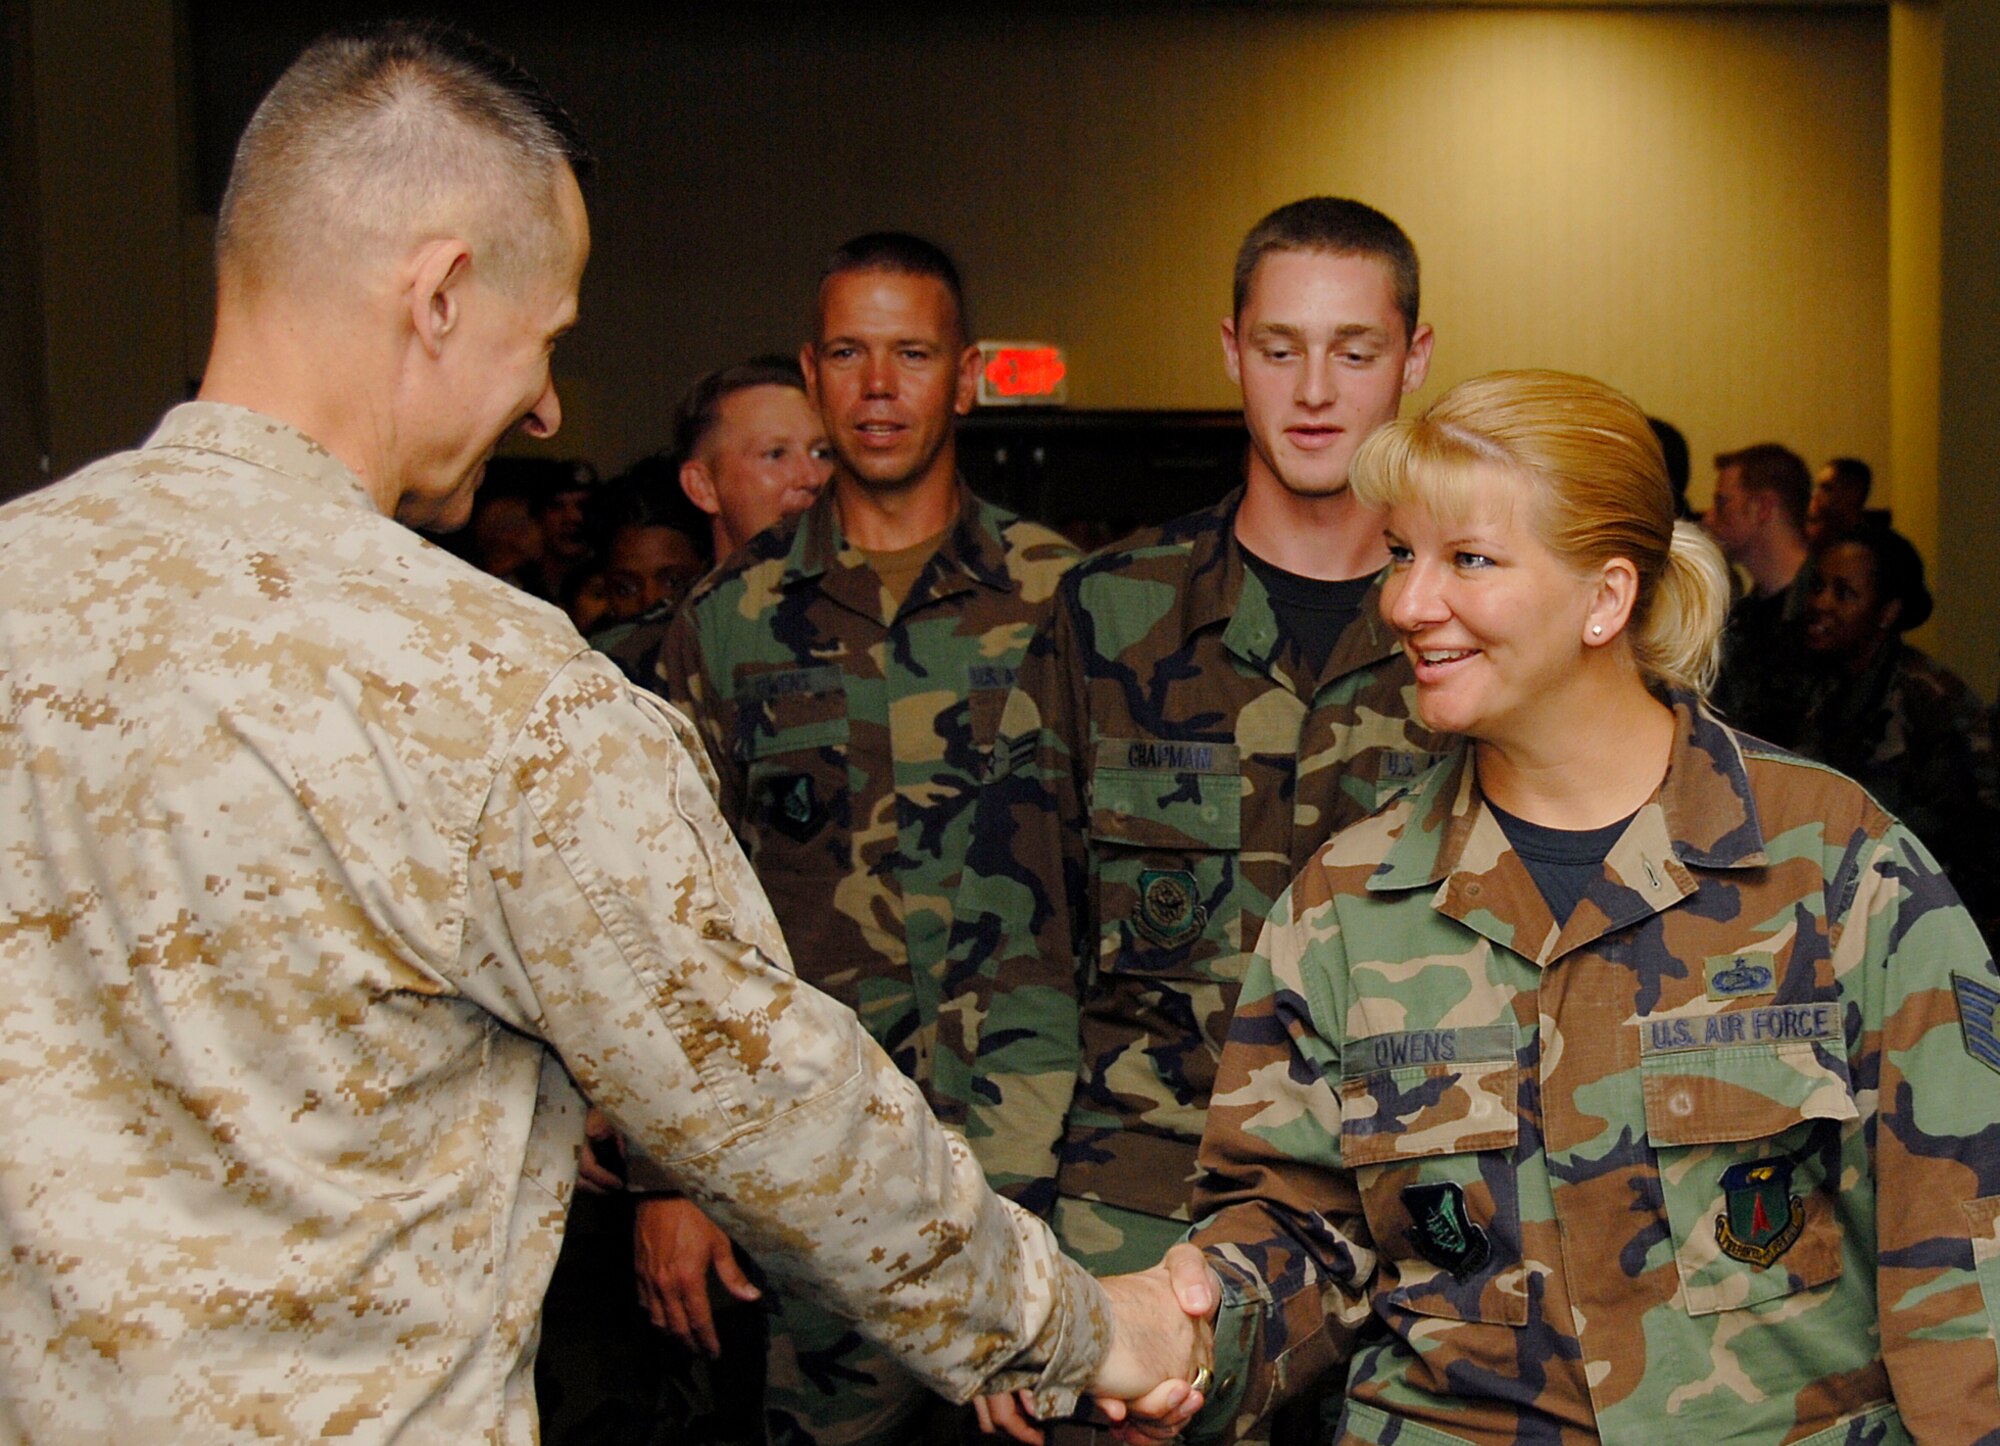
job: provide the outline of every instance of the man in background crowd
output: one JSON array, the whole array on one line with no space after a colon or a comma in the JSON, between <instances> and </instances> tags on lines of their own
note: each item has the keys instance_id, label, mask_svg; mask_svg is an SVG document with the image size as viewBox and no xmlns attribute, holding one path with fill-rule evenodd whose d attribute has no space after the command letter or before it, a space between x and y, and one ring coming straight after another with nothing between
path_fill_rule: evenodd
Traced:
<instances>
[{"instance_id":1,"label":"man in background crowd","mask_svg":"<svg viewBox=\"0 0 2000 1446\"><path fill-rule=\"evenodd\" d=\"M851 240L831 257L820 283L814 333L800 364L838 463L832 483L805 514L762 533L700 586L671 624L659 661L667 695L697 722L719 777L722 808L749 853L806 977L852 1007L905 1074L928 1092L956 876L968 845L972 798L1017 661L1073 551L1057 534L976 499L956 473L955 419L974 403L978 358L955 264L934 244L898 232ZM888 1442L920 1438L936 1402L906 1373L808 1300L789 1292L780 1297L768 1372L767 1412L774 1441ZM726 1243L700 1245L689 1202L654 1201L646 1222L718 1260Z\"/></svg>"},{"instance_id":2,"label":"man in background crowd","mask_svg":"<svg viewBox=\"0 0 2000 1446\"><path fill-rule=\"evenodd\" d=\"M1804 666L1802 628L1812 581L1805 524L1813 485L1805 464L1795 453L1777 443L1762 443L1716 455L1713 500L1701 523L1746 580L1746 589L1732 606L1724 634L1721 671L1710 697L1713 704L1731 724L1771 742L1790 744L1799 721L1799 670Z\"/></svg>"},{"instance_id":3,"label":"man in background crowd","mask_svg":"<svg viewBox=\"0 0 2000 1446\"><path fill-rule=\"evenodd\" d=\"M1379 614L1379 572L1388 559L1380 515L1360 506L1346 487L1353 453L1426 379L1433 334L1420 320L1416 250L1394 221L1361 202L1317 196L1277 209L1251 229L1236 258L1232 313L1221 322L1223 363L1241 393L1251 442L1244 486L1220 503L1099 552L1070 573L1022 668L980 802L955 924L952 1029L977 1042L966 1131L996 1187L1050 1216L1067 1250L1097 1272L1135 1270L1157 1261L1189 1225L1188 1200L1214 1072L1245 966L1270 907L1321 843L1411 782L1452 744L1415 721L1413 669Z\"/></svg>"},{"instance_id":4,"label":"man in background crowd","mask_svg":"<svg viewBox=\"0 0 2000 1446\"><path fill-rule=\"evenodd\" d=\"M1866 504L1872 485L1873 471L1866 462L1852 456L1831 459L1815 476L1807 516L1806 533L1809 544L1816 548L1859 531L1866 526L1887 521L1868 511Z\"/></svg>"},{"instance_id":5,"label":"man in background crowd","mask_svg":"<svg viewBox=\"0 0 2000 1446\"><path fill-rule=\"evenodd\" d=\"M675 413L674 454L679 460L679 483L690 500L710 518L715 560L726 561L757 533L812 506L832 475L833 459L823 424L809 397L798 362L786 357L764 356L705 375L686 392Z\"/></svg>"},{"instance_id":6,"label":"man in background crowd","mask_svg":"<svg viewBox=\"0 0 2000 1446\"><path fill-rule=\"evenodd\" d=\"M810 401L797 361L773 354L703 375L688 389L675 409L672 446L666 456L643 461L626 476L649 491L676 487L674 513L691 508L702 518L710 541L702 569L686 580L688 585L764 529L811 506L830 477L833 465L823 426ZM617 628L591 640L636 681L657 688L656 657L674 609L688 588L684 586L663 602L622 617Z\"/></svg>"}]
</instances>

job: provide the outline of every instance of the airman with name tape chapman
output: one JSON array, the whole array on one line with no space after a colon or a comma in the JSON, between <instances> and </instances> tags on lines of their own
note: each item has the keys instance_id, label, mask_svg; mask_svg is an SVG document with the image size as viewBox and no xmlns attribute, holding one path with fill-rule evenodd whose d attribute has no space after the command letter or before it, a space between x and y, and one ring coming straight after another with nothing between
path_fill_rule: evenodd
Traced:
<instances>
[{"instance_id":1,"label":"airman with name tape chapman","mask_svg":"<svg viewBox=\"0 0 2000 1446\"><path fill-rule=\"evenodd\" d=\"M1414 720L1409 666L1377 613L1377 573L1386 558L1380 519L1347 495L1346 469L1356 447L1425 380L1433 336L1418 320L1417 254L1391 219L1358 202L1316 196L1279 209L1250 231L1238 255L1232 314L1222 323L1225 367L1241 387L1251 442L1244 487L1219 503L1091 556L1063 581L1052 615L1023 661L973 827L953 943L953 980L937 1070L968 1068L966 1133L998 1189L1050 1215L1066 1247L1097 1271L1149 1266L1183 1232L1209 1090L1245 966L1269 908L1321 842L1411 784L1455 744Z\"/></svg>"}]
</instances>

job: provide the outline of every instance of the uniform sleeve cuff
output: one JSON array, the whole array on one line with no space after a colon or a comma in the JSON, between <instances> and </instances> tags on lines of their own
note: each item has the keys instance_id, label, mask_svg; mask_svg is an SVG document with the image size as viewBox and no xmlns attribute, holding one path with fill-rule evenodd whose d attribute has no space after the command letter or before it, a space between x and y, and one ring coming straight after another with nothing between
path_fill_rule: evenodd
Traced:
<instances>
[{"instance_id":1,"label":"uniform sleeve cuff","mask_svg":"<svg viewBox=\"0 0 2000 1446\"><path fill-rule=\"evenodd\" d=\"M1191 1443L1225 1439L1230 1424L1243 1416L1256 1372L1253 1368L1260 1355L1265 1317L1272 1303L1267 1284L1214 1252L1203 1253L1222 1284L1222 1297L1214 1324L1213 1380L1201 1410L1183 1433Z\"/></svg>"}]
</instances>

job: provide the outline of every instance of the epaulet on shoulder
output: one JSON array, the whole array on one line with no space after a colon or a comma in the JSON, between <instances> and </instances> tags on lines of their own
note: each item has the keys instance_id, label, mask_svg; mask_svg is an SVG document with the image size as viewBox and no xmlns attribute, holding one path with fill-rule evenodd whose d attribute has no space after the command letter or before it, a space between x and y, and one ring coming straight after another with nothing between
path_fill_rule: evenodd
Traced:
<instances>
[{"instance_id":1,"label":"epaulet on shoulder","mask_svg":"<svg viewBox=\"0 0 2000 1446\"><path fill-rule=\"evenodd\" d=\"M1389 851L1413 820L1417 799L1415 784L1400 789L1370 814L1339 831L1319 851L1316 860L1324 869L1361 869L1368 875L1385 865Z\"/></svg>"},{"instance_id":2,"label":"epaulet on shoulder","mask_svg":"<svg viewBox=\"0 0 2000 1446\"><path fill-rule=\"evenodd\" d=\"M1162 527L1151 527L1089 555L1079 565L1077 571L1094 577L1115 576L1135 567L1160 560L1187 556L1192 551L1193 539L1189 537L1168 535Z\"/></svg>"},{"instance_id":3,"label":"epaulet on shoulder","mask_svg":"<svg viewBox=\"0 0 2000 1446\"><path fill-rule=\"evenodd\" d=\"M1831 765L1738 731L1737 736L1746 765L1757 764L1831 780L1833 791L1847 791L1852 795L1856 812L1869 835L1880 836L1890 825L1901 826L1901 821L1881 804L1861 783Z\"/></svg>"},{"instance_id":4,"label":"epaulet on shoulder","mask_svg":"<svg viewBox=\"0 0 2000 1446\"><path fill-rule=\"evenodd\" d=\"M999 529L1009 551L1017 553L1032 548L1051 546L1080 556L1080 550L1064 535L1048 525L1020 515L1002 512Z\"/></svg>"},{"instance_id":5,"label":"epaulet on shoulder","mask_svg":"<svg viewBox=\"0 0 2000 1446\"><path fill-rule=\"evenodd\" d=\"M683 601L682 607L696 607L755 569L777 562L782 564L789 558L800 515L783 520L755 537L713 568L695 584Z\"/></svg>"}]
</instances>

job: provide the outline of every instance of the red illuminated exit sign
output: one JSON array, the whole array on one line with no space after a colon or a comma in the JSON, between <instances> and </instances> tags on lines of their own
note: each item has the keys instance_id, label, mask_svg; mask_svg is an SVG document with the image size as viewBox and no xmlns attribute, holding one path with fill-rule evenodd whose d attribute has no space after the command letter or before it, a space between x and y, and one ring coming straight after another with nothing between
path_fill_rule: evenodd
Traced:
<instances>
[{"instance_id":1,"label":"red illuminated exit sign","mask_svg":"<svg viewBox=\"0 0 2000 1446\"><path fill-rule=\"evenodd\" d=\"M981 405L1061 405L1067 402L1067 366L1062 348L1044 343L1011 341L983 341L978 345L982 357L977 399Z\"/></svg>"}]
</instances>

